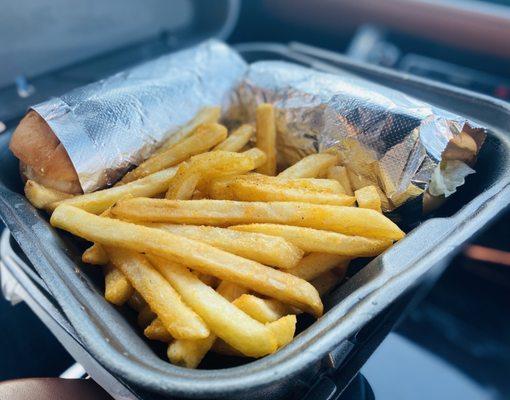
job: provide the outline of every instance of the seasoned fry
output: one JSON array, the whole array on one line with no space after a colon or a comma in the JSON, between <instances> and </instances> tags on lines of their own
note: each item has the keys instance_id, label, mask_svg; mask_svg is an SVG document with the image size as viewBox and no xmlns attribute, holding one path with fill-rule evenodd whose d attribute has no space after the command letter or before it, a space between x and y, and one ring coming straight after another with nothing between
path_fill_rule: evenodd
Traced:
<instances>
[{"instance_id":1,"label":"seasoned fry","mask_svg":"<svg viewBox=\"0 0 510 400\"><path fill-rule=\"evenodd\" d=\"M305 280L310 281L316 278L325 272L333 269L336 267L341 268L345 268L349 265L350 258L334 254L320 253L311 253L302 259L296 267L289 271L291 273Z\"/></svg>"},{"instance_id":2,"label":"seasoned fry","mask_svg":"<svg viewBox=\"0 0 510 400\"><path fill-rule=\"evenodd\" d=\"M128 196L137 197L152 197L167 190L169 183L176 173L177 168L173 167L155 173L146 177L121 186L117 186L78 196L62 201L50 204L51 210L54 210L59 204L65 204L80 208L95 214L100 214L111 206L120 199Z\"/></svg>"},{"instance_id":3,"label":"seasoned fry","mask_svg":"<svg viewBox=\"0 0 510 400\"><path fill-rule=\"evenodd\" d=\"M197 314L185 304L181 301L180 297L173 288L150 264L143 255L132 251L112 247L108 247L106 250L114 266L119 269L129 280L133 286L147 302L152 310L157 314L164 326L173 337L184 339L197 339L207 337L210 333L208 328Z\"/></svg>"},{"instance_id":4,"label":"seasoned fry","mask_svg":"<svg viewBox=\"0 0 510 400\"><path fill-rule=\"evenodd\" d=\"M237 152L242 150L246 144L248 144L252 136L253 136L254 130L252 126L248 124L243 124L238 128L231 134L221 143L216 146L213 150L221 150L228 151Z\"/></svg>"},{"instance_id":5,"label":"seasoned fry","mask_svg":"<svg viewBox=\"0 0 510 400\"><path fill-rule=\"evenodd\" d=\"M295 267L303 256L303 251L294 245L282 238L256 233L235 231L223 228L204 226L159 224L151 224L146 226L162 229L177 235L183 236L190 239L198 240L236 255L268 265L283 269L287 269Z\"/></svg>"},{"instance_id":6,"label":"seasoned fry","mask_svg":"<svg viewBox=\"0 0 510 400\"><path fill-rule=\"evenodd\" d=\"M206 124L217 123L221 115L221 107L205 107L187 124L182 127L168 138L155 152L155 154L161 153L167 150L194 133L195 130L201 125Z\"/></svg>"},{"instance_id":7,"label":"seasoned fry","mask_svg":"<svg viewBox=\"0 0 510 400\"><path fill-rule=\"evenodd\" d=\"M267 175L276 175L276 126L274 110L273 106L271 104L263 103L258 106L256 112L256 146L266 154L267 158L266 162L256 170L258 172Z\"/></svg>"},{"instance_id":8,"label":"seasoned fry","mask_svg":"<svg viewBox=\"0 0 510 400\"><path fill-rule=\"evenodd\" d=\"M277 343L271 331L259 322L249 317L234 306L230 302L204 283L183 266L152 255L148 255L149 259L159 272L165 277L184 299L204 320L215 334L236 349L248 356L259 357L272 353L276 350Z\"/></svg>"},{"instance_id":9,"label":"seasoned fry","mask_svg":"<svg viewBox=\"0 0 510 400\"><path fill-rule=\"evenodd\" d=\"M346 168L342 166L330 166L327 171L327 178L336 180L340 183L344 190L345 194L352 196L354 195Z\"/></svg>"},{"instance_id":10,"label":"seasoned fry","mask_svg":"<svg viewBox=\"0 0 510 400\"><path fill-rule=\"evenodd\" d=\"M286 178L316 178L325 172L329 167L334 165L338 162L338 158L336 155L324 153L314 154L305 157L290 167L280 173L277 177Z\"/></svg>"},{"instance_id":11,"label":"seasoned fry","mask_svg":"<svg viewBox=\"0 0 510 400\"><path fill-rule=\"evenodd\" d=\"M166 343L171 342L172 338L171 334L166 330L163 324L159 318L155 318L144 330L144 334L148 339L160 341ZM202 339L196 339L199 340L204 340ZM184 338L180 340L185 340Z\"/></svg>"},{"instance_id":12,"label":"seasoned fry","mask_svg":"<svg viewBox=\"0 0 510 400\"><path fill-rule=\"evenodd\" d=\"M97 244L94 244L87 249L86 249L82 255L82 261L85 263L95 265L106 265L109 261L108 255L102 246Z\"/></svg>"},{"instance_id":13,"label":"seasoned fry","mask_svg":"<svg viewBox=\"0 0 510 400\"><path fill-rule=\"evenodd\" d=\"M337 205L344 206L351 206L355 204L355 198L350 196L321 192L316 192L303 189L286 188L276 187L272 185L259 182L252 182L245 180L235 181L230 186L235 199L245 201L264 201L268 202L275 201L298 202L303 202L315 204Z\"/></svg>"},{"instance_id":14,"label":"seasoned fry","mask_svg":"<svg viewBox=\"0 0 510 400\"><path fill-rule=\"evenodd\" d=\"M363 236L350 236L338 233L309 228L275 224L250 224L246 225L239 225L230 227L230 229L240 231L261 233L267 235L283 237L306 252L320 252L347 256L351 258L376 256L392 245L392 240L385 240L362 237Z\"/></svg>"},{"instance_id":15,"label":"seasoned fry","mask_svg":"<svg viewBox=\"0 0 510 400\"><path fill-rule=\"evenodd\" d=\"M105 299L111 303L120 306L124 304L134 294L134 290L128 279L124 275L123 273L116 268L110 264L106 265L104 270L105 278Z\"/></svg>"},{"instance_id":16,"label":"seasoned fry","mask_svg":"<svg viewBox=\"0 0 510 400\"><path fill-rule=\"evenodd\" d=\"M74 197L73 195L48 188L32 180L28 180L25 185L24 189L25 195L29 201L34 207L48 211L52 211L51 204L60 201Z\"/></svg>"},{"instance_id":17,"label":"seasoned fry","mask_svg":"<svg viewBox=\"0 0 510 400\"><path fill-rule=\"evenodd\" d=\"M154 173L161 170L175 165L187 159L192 156L206 151L220 142L224 140L227 136L227 129L221 125L214 123L200 125L191 136L183 140L172 147L160 153L155 154L142 163L137 167L128 173L122 178L121 183L128 183Z\"/></svg>"},{"instance_id":18,"label":"seasoned fry","mask_svg":"<svg viewBox=\"0 0 510 400\"><path fill-rule=\"evenodd\" d=\"M200 200L188 201L134 198L120 201L111 209L114 215L120 218L138 221L165 222L186 224L229 225L251 223L275 223L307 227L366 237L395 240L401 239L404 235L400 228L384 215L373 210L350 207L321 205L293 202L244 202L220 200Z\"/></svg>"},{"instance_id":19,"label":"seasoned fry","mask_svg":"<svg viewBox=\"0 0 510 400\"><path fill-rule=\"evenodd\" d=\"M319 193L331 193L342 194L343 190L340 184L336 181L329 179L299 178L287 178L273 177L255 173L243 175L212 180L209 185L207 190L210 197L216 199L235 200L235 195L233 189L233 184L242 184L245 180L252 184L261 182L266 185L269 185L276 188L299 189L303 189Z\"/></svg>"},{"instance_id":20,"label":"seasoned fry","mask_svg":"<svg viewBox=\"0 0 510 400\"><path fill-rule=\"evenodd\" d=\"M93 242L97 242L107 246L120 247L140 252L153 254L188 265L194 269L207 274L213 275L223 280L235 282L261 293L275 298L318 316L322 313L322 303L315 289L307 282L294 276L226 252L204 243L189 239L161 230L94 215L74 207L61 205L54 212L50 221L53 226L60 228ZM166 202L175 202L172 200L160 200ZM191 203L201 203L201 199ZM178 337L171 332L174 337ZM363 210L367 212L372 210Z\"/></svg>"},{"instance_id":21,"label":"seasoned fry","mask_svg":"<svg viewBox=\"0 0 510 400\"><path fill-rule=\"evenodd\" d=\"M244 294L233 302L234 305L253 318L260 322L264 323L273 322L284 316L292 313L292 310L287 306L276 300L270 299L264 299L248 294Z\"/></svg>"},{"instance_id":22,"label":"seasoned fry","mask_svg":"<svg viewBox=\"0 0 510 400\"><path fill-rule=\"evenodd\" d=\"M366 187L359 189L355 191L355 197L359 207L364 208L372 209L378 212L382 212L381 207L381 200L377 190L375 186L366 186Z\"/></svg>"},{"instance_id":23,"label":"seasoned fry","mask_svg":"<svg viewBox=\"0 0 510 400\"><path fill-rule=\"evenodd\" d=\"M219 178L235 174L244 174L256 168L259 163L259 159L266 156L258 149L255 151L250 151L242 153L223 151L213 151L201 154L191 157L189 161L180 165L177 173L170 183L168 191L166 195L166 199L179 199L183 200L191 198L196 187L201 180L207 180Z\"/></svg>"},{"instance_id":24,"label":"seasoned fry","mask_svg":"<svg viewBox=\"0 0 510 400\"><path fill-rule=\"evenodd\" d=\"M210 336L204 339L194 340L176 340L170 344L167 351L167 355L171 363L189 368L196 368L200 363L203 358L211 348L218 337L212 332ZM247 289L231 282L224 281L217 287L217 292L226 299L231 302L233 301L243 294L247 292Z\"/></svg>"}]
</instances>

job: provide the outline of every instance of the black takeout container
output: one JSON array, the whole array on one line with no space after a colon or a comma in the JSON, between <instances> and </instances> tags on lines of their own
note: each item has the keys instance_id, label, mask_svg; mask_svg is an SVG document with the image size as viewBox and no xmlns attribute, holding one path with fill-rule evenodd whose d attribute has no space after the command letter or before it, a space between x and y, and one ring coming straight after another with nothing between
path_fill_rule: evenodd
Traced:
<instances>
[{"instance_id":1,"label":"black takeout container","mask_svg":"<svg viewBox=\"0 0 510 400\"><path fill-rule=\"evenodd\" d=\"M338 65L361 76L392 87L479 122L491 129L475 167L477 173L469 177L464 185L430 218L416 225L403 240L372 261L326 298L326 313L297 336L293 342L274 355L240 365L229 358L210 359L205 362L208 369L190 370L174 366L163 360L141 337L126 311L118 310L104 300L96 272L89 273L94 267L81 265L79 244L68 235L52 228L43 213L33 208L24 198L16 161L8 149L9 133L0 136L0 215L21 249L42 279L88 353L113 376L129 385L165 396L209 398L219 397L238 398L277 398L294 391L299 382L308 382L330 364L334 348L343 348L360 330L429 274L440 269L461 247L462 243L479 231L507 206L510 200L510 144L507 136L510 126L510 107L506 104L487 97L377 68L352 63L342 57L319 61L303 52L292 50L293 46L249 44L238 47L248 61L279 58L306 64L333 72Z\"/></svg>"}]
</instances>

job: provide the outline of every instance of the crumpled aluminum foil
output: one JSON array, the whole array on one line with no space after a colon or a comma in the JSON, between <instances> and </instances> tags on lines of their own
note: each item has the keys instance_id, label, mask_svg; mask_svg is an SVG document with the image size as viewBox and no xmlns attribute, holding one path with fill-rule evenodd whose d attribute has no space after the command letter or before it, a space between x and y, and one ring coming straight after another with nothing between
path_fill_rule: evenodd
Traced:
<instances>
[{"instance_id":1,"label":"crumpled aluminum foil","mask_svg":"<svg viewBox=\"0 0 510 400\"><path fill-rule=\"evenodd\" d=\"M452 193L463 183L466 175L473 172L469 166L474 164L478 152L486 135L486 130L470 121L394 90L370 82L350 74L336 75L320 72L291 63L276 61L262 61L251 65L245 77L233 95L234 103L227 117L232 121L253 121L256 105L267 101L275 106L277 123L279 164L283 167L291 164L312 153L335 150L339 152L341 163L345 166L354 189L374 184L379 190L385 211L391 211L413 198L428 199L433 196L444 196ZM434 189L431 193L426 191L429 187Z\"/></svg>"},{"instance_id":2,"label":"crumpled aluminum foil","mask_svg":"<svg viewBox=\"0 0 510 400\"><path fill-rule=\"evenodd\" d=\"M190 49L167 55L122 72L108 78L74 90L58 98L51 99L32 108L44 118L65 148L77 172L83 191L88 192L110 185L120 178L132 165L137 165L151 154L157 146L180 127L190 121L203 107L220 105L227 101L231 92L246 71L247 65L237 53L225 44L213 39Z\"/></svg>"}]
</instances>

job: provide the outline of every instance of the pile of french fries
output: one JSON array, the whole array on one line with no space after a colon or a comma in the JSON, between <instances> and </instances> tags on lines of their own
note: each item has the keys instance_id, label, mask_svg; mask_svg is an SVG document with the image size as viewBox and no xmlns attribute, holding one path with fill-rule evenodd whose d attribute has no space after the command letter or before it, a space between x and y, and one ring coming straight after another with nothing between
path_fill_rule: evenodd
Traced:
<instances>
[{"instance_id":1,"label":"pile of french fries","mask_svg":"<svg viewBox=\"0 0 510 400\"><path fill-rule=\"evenodd\" d=\"M242 125L228 135L227 129L218 123L220 108L205 108L189 125L183 128L150 157L130 172L115 186L92 193L74 196L54 191L31 181L26 182L25 193L32 204L51 213L51 224L93 243L83 254L84 263L103 266L105 277L105 299L116 305L127 304L138 312L138 320L147 338L168 343L168 357L171 363L195 369L210 350L224 354L252 357L260 357L273 353L290 342L295 335L296 315L305 312L320 318L323 312L321 297L342 280L351 259L378 255L404 236L403 232L381 212L381 199L376 188L368 186L353 192L346 169L340 165L337 155L328 153L309 155L277 175L276 132L274 109L269 103L257 107L256 126Z\"/></svg>"}]
</instances>

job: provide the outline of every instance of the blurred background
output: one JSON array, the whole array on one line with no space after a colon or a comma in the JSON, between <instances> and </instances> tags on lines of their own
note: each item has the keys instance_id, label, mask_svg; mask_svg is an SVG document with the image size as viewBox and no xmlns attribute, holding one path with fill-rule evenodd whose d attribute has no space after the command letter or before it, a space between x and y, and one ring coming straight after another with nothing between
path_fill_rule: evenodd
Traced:
<instances>
[{"instance_id":1,"label":"blurred background","mask_svg":"<svg viewBox=\"0 0 510 400\"><path fill-rule=\"evenodd\" d=\"M14 126L29 105L108 75L125 67L212 34L228 38L229 43L265 42L292 43L304 53L316 56L340 53L352 59L438 81L508 101L510 97L510 1L506 0L292 0L211 2L201 1L134 1L21 0L15 1L0 0L0 132ZM401 399L510 399L510 320L507 316L510 304L510 215L507 211L482 234L466 245L424 299L409 310L362 368L351 398ZM24 303L15 305L0 299L0 380L39 376L58 376L75 362ZM3 274L3 292L10 290Z\"/></svg>"}]
</instances>

